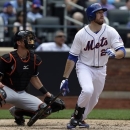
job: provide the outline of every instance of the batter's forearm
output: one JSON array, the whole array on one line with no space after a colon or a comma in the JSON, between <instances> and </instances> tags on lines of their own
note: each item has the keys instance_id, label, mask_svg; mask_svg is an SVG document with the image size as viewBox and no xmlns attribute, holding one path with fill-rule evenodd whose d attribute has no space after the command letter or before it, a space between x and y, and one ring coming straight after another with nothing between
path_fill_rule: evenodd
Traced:
<instances>
[{"instance_id":1,"label":"batter's forearm","mask_svg":"<svg viewBox=\"0 0 130 130\"><path fill-rule=\"evenodd\" d=\"M125 56L123 51L121 50L119 50L115 53L116 57L114 58L119 59L120 59L124 57Z\"/></svg>"},{"instance_id":2,"label":"batter's forearm","mask_svg":"<svg viewBox=\"0 0 130 130\"><path fill-rule=\"evenodd\" d=\"M69 78L70 75L75 65L75 62L73 60L69 60L69 58L66 63L65 70L63 76L63 77L68 78Z\"/></svg>"}]
</instances>

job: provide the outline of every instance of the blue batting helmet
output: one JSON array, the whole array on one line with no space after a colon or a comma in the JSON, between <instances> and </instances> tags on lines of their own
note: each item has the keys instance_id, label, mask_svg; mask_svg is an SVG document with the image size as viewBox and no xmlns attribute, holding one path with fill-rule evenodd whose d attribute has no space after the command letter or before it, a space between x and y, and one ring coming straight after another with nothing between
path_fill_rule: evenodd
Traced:
<instances>
[{"instance_id":1,"label":"blue batting helmet","mask_svg":"<svg viewBox=\"0 0 130 130\"><path fill-rule=\"evenodd\" d=\"M96 12L100 10L103 10L104 12L107 11L107 8L102 7L100 3L95 3L91 5L87 8L87 10L86 11L89 22L90 21L94 20L96 17Z\"/></svg>"}]
</instances>

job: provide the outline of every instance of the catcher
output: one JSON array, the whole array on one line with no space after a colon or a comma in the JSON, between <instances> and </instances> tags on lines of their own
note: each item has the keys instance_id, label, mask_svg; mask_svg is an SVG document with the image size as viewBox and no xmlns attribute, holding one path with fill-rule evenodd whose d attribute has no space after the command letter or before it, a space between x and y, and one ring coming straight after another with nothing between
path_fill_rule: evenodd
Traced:
<instances>
[{"instance_id":1,"label":"catcher","mask_svg":"<svg viewBox=\"0 0 130 130\"><path fill-rule=\"evenodd\" d=\"M25 121L24 116L28 116L32 118L34 115L40 111L45 109L45 111L40 117L40 119L43 119L49 115L53 112L57 112L57 111L65 109L65 105L63 101L61 99L57 98L56 99L49 107L46 107L55 97L49 92L47 90L43 85L38 76L38 67L41 63L42 62L41 58L32 51L30 50L34 47L35 34L31 31L26 30L26 31L20 30L22 31L18 31L14 36L14 40L15 44L14 48L17 49L13 51L0 57L0 102L1 106L2 106L4 102L14 105L14 106L9 109L10 113L14 116L16 124L21 126L25 125ZM27 86L28 86L29 82L45 96L44 101L45 102L42 101L38 98L30 94L25 91Z\"/></svg>"}]
</instances>

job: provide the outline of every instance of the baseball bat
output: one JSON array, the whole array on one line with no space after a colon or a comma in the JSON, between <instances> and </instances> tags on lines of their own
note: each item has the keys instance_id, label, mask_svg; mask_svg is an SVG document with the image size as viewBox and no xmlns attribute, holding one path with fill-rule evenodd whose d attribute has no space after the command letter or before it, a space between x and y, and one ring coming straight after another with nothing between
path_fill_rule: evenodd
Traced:
<instances>
[{"instance_id":1,"label":"baseball bat","mask_svg":"<svg viewBox=\"0 0 130 130\"><path fill-rule=\"evenodd\" d=\"M40 110L31 118L30 119L28 123L27 124L28 126L32 126L41 116L48 108L51 104L52 106L52 104L60 95L63 91L60 91L55 97L45 108Z\"/></svg>"}]
</instances>

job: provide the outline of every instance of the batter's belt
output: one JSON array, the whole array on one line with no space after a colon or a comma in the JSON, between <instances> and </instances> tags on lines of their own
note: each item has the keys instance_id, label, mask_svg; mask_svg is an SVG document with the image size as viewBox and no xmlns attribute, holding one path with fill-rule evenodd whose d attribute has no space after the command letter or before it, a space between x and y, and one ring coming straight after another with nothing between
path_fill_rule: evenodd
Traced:
<instances>
[{"instance_id":1,"label":"batter's belt","mask_svg":"<svg viewBox=\"0 0 130 130\"><path fill-rule=\"evenodd\" d=\"M104 66L90 66L96 68L100 68Z\"/></svg>"}]
</instances>

